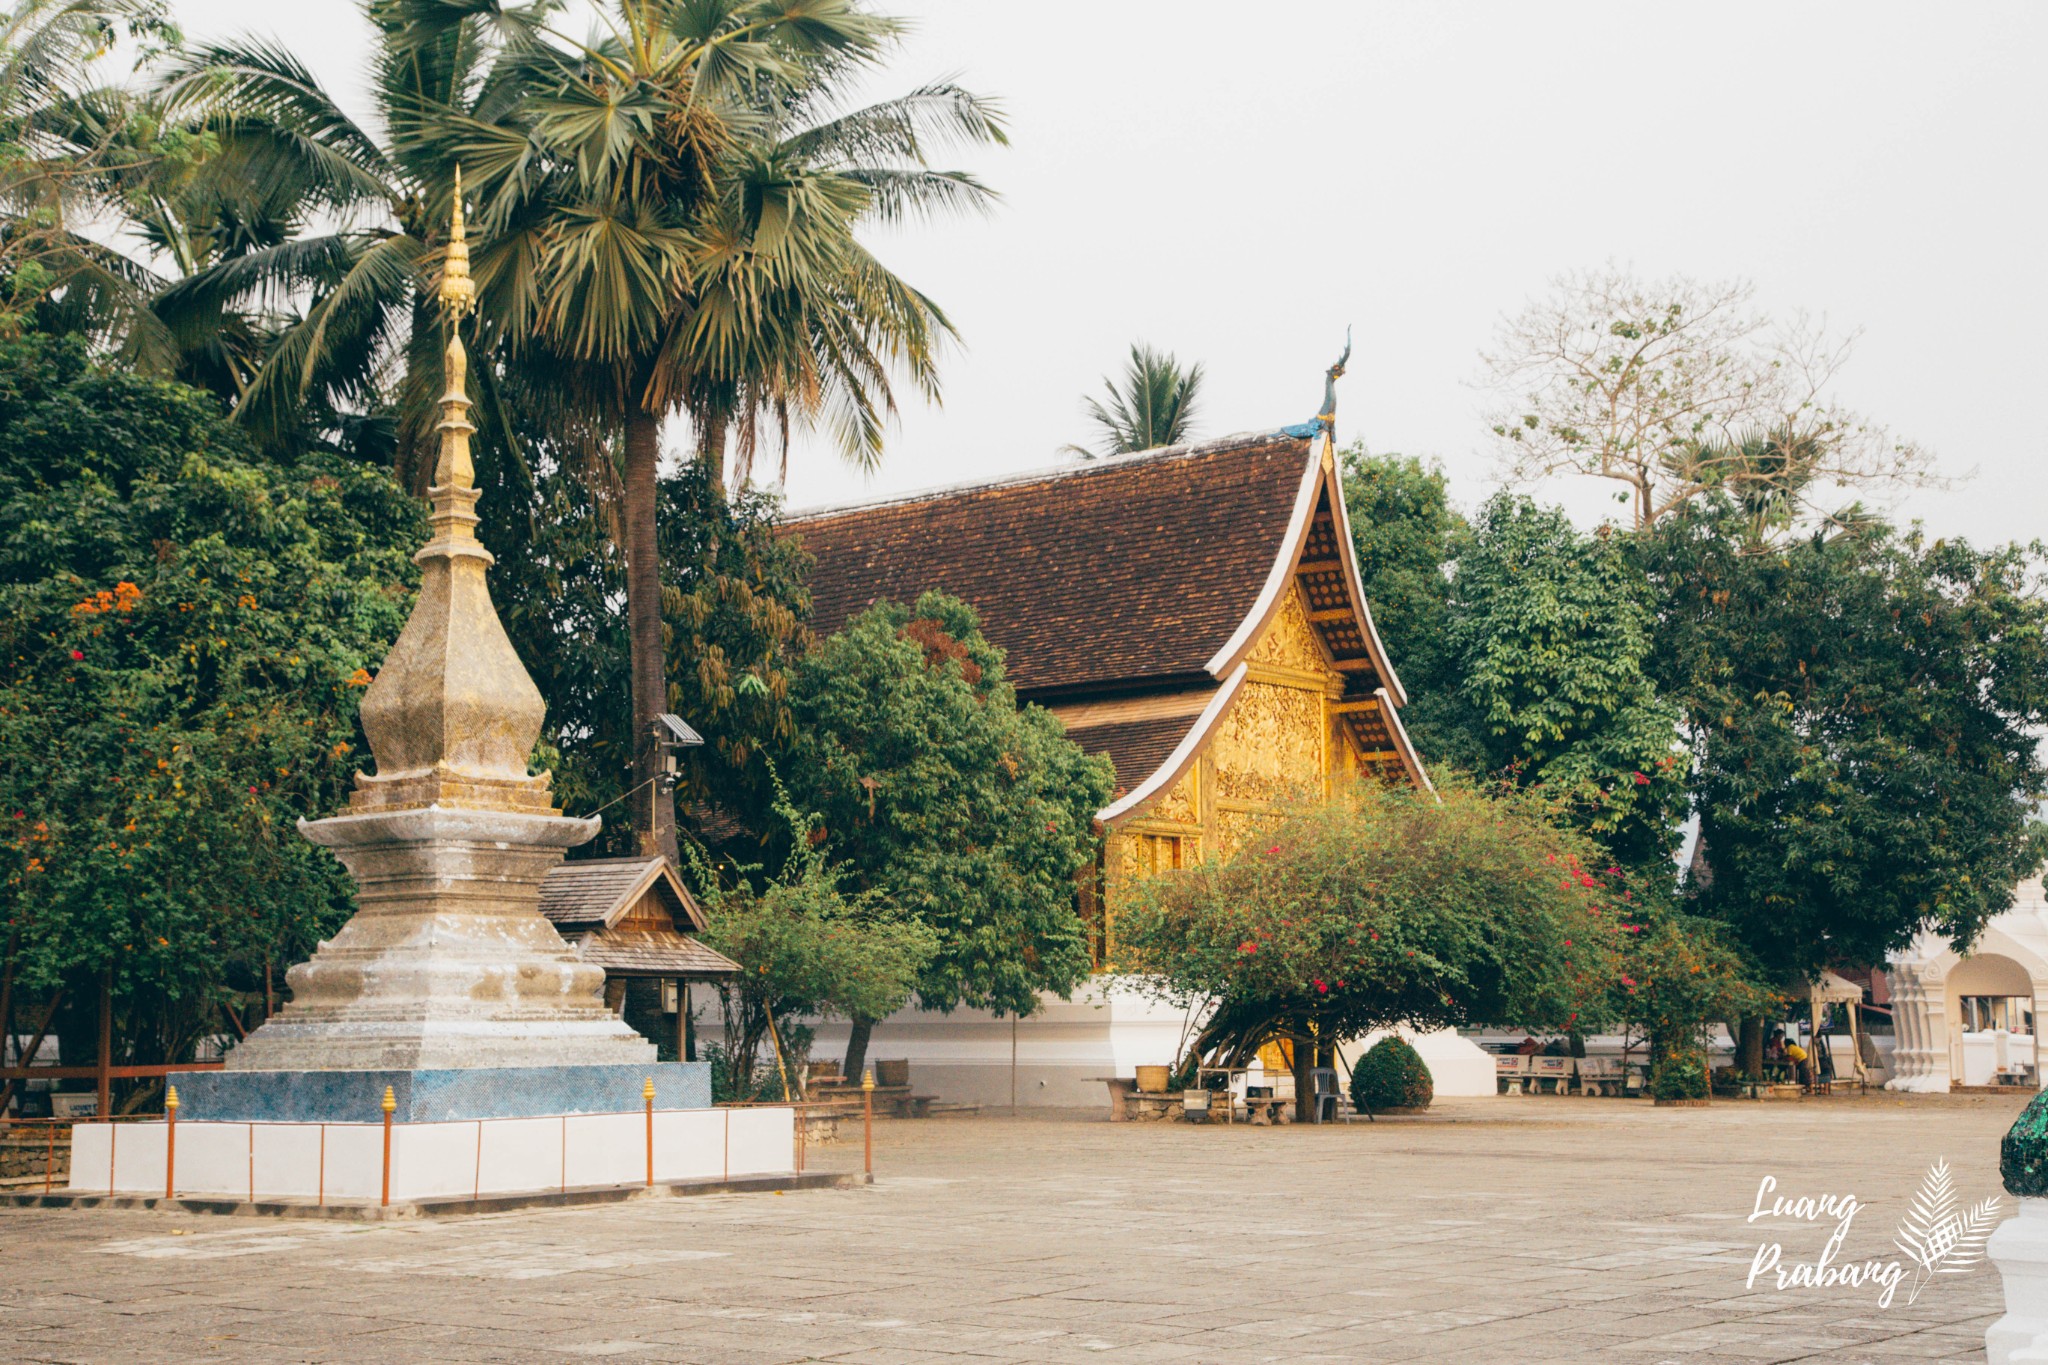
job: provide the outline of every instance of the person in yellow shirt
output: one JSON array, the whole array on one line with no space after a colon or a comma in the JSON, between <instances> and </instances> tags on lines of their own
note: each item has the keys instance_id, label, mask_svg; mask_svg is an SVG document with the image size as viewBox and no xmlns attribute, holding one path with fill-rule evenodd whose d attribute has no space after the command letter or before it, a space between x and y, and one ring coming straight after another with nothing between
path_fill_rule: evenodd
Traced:
<instances>
[{"instance_id":1,"label":"person in yellow shirt","mask_svg":"<svg viewBox=\"0 0 2048 1365\"><path fill-rule=\"evenodd\" d=\"M1809 1053L1794 1040L1784 1039L1781 1032L1780 1037L1783 1042L1783 1055L1793 1065L1797 1079L1803 1085L1810 1085L1809 1062Z\"/></svg>"}]
</instances>

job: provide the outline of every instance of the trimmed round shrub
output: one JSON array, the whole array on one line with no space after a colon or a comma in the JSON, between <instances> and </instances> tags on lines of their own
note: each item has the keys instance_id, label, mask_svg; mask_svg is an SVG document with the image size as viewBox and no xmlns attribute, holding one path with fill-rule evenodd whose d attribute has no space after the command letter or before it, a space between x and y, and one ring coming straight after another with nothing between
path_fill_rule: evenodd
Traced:
<instances>
[{"instance_id":1,"label":"trimmed round shrub","mask_svg":"<svg viewBox=\"0 0 2048 1365\"><path fill-rule=\"evenodd\" d=\"M1361 1111L1427 1108L1434 1098L1432 1077L1422 1058L1408 1042L1396 1036L1388 1036L1372 1047L1352 1070L1351 1095L1354 1106Z\"/></svg>"},{"instance_id":2,"label":"trimmed round shrub","mask_svg":"<svg viewBox=\"0 0 2048 1365\"><path fill-rule=\"evenodd\" d=\"M1649 1078L1649 1089L1654 1100L1692 1100L1709 1098L1709 1091L1704 1058L1698 1051L1682 1051L1669 1052L1653 1066Z\"/></svg>"}]
</instances>

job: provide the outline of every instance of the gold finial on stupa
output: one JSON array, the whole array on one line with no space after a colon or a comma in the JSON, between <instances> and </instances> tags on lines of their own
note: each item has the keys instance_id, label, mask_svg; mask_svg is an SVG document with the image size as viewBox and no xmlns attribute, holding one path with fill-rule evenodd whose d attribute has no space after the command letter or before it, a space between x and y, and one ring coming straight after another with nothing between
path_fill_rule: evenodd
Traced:
<instances>
[{"instance_id":1,"label":"gold finial on stupa","mask_svg":"<svg viewBox=\"0 0 2048 1365\"><path fill-rule=\"evenodd\" d=\"M438 299L450 314L450 339L444 355L447 387L440 401L444 417L436 426L441 434L441 448L433 481L435 490L474 488L474 470L469 451L469 437L476 429L466 416L471 406L465 388L467 359L460 337L460 322L475 306L475 287L469 273L469 256L465 237L460 168L456 167L449 237ZM464 525L456 534L470 537L469 527ZM436 494L436 514L443 509Z\"/></svg>"},{"instance_id":2,"label":"gold finial on stupa","mask_svg":"<svg viewBox=\"0 0 2048 1365\"><path fill-rule=\"evenodd\" d=\"M439 300L458 321L475 307L475 287L469 271L469 253L466 241L460 165L455 168L449 243L446 250L443 275L439 291Z\"/></svg>"}]
</instances>

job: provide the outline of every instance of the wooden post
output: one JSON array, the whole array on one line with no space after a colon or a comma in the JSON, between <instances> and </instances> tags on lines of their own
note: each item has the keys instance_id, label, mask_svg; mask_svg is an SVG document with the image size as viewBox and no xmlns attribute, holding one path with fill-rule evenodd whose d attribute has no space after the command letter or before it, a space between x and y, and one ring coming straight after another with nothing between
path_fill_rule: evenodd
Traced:
<instances>
[{"instance_id":1,"label":"wooden post","mask_svg":"<svg viewBox=\"0 0 2048 1365\"><path fill-rule=\"evenodd\" d=\"M652 1188L654 1181L654 1110L655 1086L651 1076L645 1079L643 1087L643 1099L645 1107L646 1147L646 1187Z\"/></svg>"},{"instance_id":2,"label":"wooden post","mask_svg":"<svg viewBox=\"0 0 2048 1365\"><path fill-rule=\"evenodd\" d=\"M175 1128L180 1103L175 1086L167 1084L166 1105L166 1200L174 1199L175 1143Z\"/></svg>"},{"instance_id":3,"label":"wooden post","mask_svg":"<svg viewBox=\"0 0 2048 1365\"><path fill-rule=\"evenodd\" d=\"M873 1069L869 1067L864 1069L861 1085L864 1102L864 1171L871 1181L873 1166L872 1120L873 1114L872 1095L875 1085Z\"/></svg>"},{"instance_id":4,"label":"wooden post","mask_svg":"<svg viewBox=\"0 0 2048 1365\"><path fill-rule=\"evenodd\" d=\"M98 1057L96 1065L97 1113L101 1119L111 1119L111 1087L112 1007L111 992L112 968L111 963L103 973L99 1002L98 1025Z\"/></svg>"},{"instance_id":5,"label":"wooden post","mask_svg":"<svg viewBox=\"0 0 2048 1365\"><path fill-rule=\"evenodd\" d=\"M381 1206L389 1206L390 1194L393 1116L396 1106L394 1088L388 1085L381 1103L383 1119L383 1161Z\"/></svg>"}]
</instances>

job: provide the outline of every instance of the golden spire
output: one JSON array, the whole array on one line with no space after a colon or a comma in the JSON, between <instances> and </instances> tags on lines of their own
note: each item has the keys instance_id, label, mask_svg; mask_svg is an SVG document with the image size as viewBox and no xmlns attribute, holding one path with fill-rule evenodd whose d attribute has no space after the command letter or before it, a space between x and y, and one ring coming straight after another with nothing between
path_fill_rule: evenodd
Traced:
<instances>
[{"instance_id":1,"label":"golden spire","mask_svg":"<svg viewBox=\"0 0 2048 1365\"><path fill-rule=\"evenodd\" d=\"M465 236L460 167L456 166L449 238L438 298L450 316L450 341L444 354L447 388L440 400L443 416L437 428L441 433L441 448L430 495L435 499L438 526L442 500L439 495L442 489L471 489L474 485L474 471L469 452L469 437L475 429L466 416L471 406L465 390L467 359L459 334L461 321L475 306L475 288L469 272L469 255ZM471 539L470 526L463 526L460 534Z\"/></svg>"},{"instance_id":2,"label":"golden spire","mask_svg":"<svg viewBox=\"0 0 2048 1365\"><path fill-rule=\"evenodd\" d=\"M441 397L440 453L429 495L431 539L414 557L424 572L412 615L362 702L361 717L377 765L375 774L361 774L350 805L357 811L429 806L553 813L547 774L528 774L528 761L545 718L543 700L512 647L489 596L485 573L493 558L476 537L478 490L468 445L474 430L465 385L467 358L459 332L461 320L473 308L475 292L468 271L459 172L438 298L449 314L445 391Z\"/></svg>"}]
</instances>

